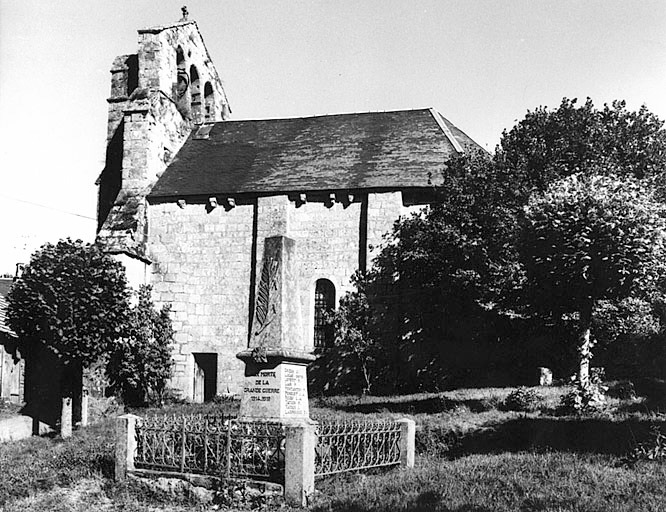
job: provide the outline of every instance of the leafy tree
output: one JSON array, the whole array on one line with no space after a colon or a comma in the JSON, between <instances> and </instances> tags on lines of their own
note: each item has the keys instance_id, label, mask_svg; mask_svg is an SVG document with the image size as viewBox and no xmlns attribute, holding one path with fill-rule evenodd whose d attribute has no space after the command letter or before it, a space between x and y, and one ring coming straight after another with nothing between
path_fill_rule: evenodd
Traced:
<instances>
[{"instance_id":1,"label":"leafy tree","mask_svg":"<svg viewBox=\"0 0 666 512\"><path fill-rule=\"evenodd\" d=\"M565 98L557 109L538 108L504 135L494 157L481 153L452 158L442 171L441 186L434 187L435 197L430 207L420 214L400 219L386 237L372 268L356 283L368 301L367 334L383 348L377 355L385 364L375 363L381 370L374 373L374 391L395 386L394 391L440 388L452 373L470 367L470 363L495 339L494 349L506 340L521 336L520 326L506 312L525 313L522 289L525 271L518 254L521 216L531 195L543 193L550 184L574 174L588 176L600 174L638 180L648 187L658 184L666 164L666 134L661 121L644 107L636 112L628 111L624 102L615 102L597 110L589 99L582 105ZM555 322L543 322L529 331L532 337L548 338L552 332L570 332L568 322L555 318ZM534 326L536 318L524 320Z\"/></svg>"},{"instance_id":2,"label":"leafy tree","mask_svg":"<svg viewBox=\"0 0 666 512\"><path fill-rule=\"evenodd\" d=\"M331 314L331 321L335 330L335 336L334 345L338 353L344 358L352 357L354 367L358 368L363 386L363 393L371 393L375 378L375 372L377 368L377 357L381 347L373 337L370 327L371 318L369 302L366 293L362 289L345 294L340 300L338 309Z\"/></svg>"},{"instance_id":3,"label":"leafy tree","mask_svg":"<svg viewBox=\"0 0 666 512\"><path fill-rule=\"evenodd\" d=\"M47 346L59 359L66 368L65 396L80 394L82 383L82 369L96 362L112 345L114 341L122 332L128 309L128 295L124 268L121 264L99 250L96 246L67 239L54 244L46 244L33 254L20 279L15 282L8 296L7 316L9 324L17 335L19 352L28 357Z\"/></svg>"},{"instance_id":4,"label":"leafy tree","mask_svg":"<svg viewBox=\"0 0 666 512\"><path fill-rule=\"evenodd\" d=\"M644 106L634 112L627 110L625 101L616 101L597 110L589 97L583 105L577 105L577 100L564 98L557 109L550 111L545 106L526 113L525 118L509 131L504 131L495 156L495 163L498 169L512 185L520 201L525 201L532 192L543 192L549 184L570 175L580 173L588 175L599 173L626 176L658 182L666 169L666 132L663 128L664 123Z\"/></svg>"},{"instance_id":5,"label":"leafy tree","mask_svg":"<svg viewBox=\"0 0 666 512\"><path fill-rule=\"evenodd\" d=\"M363 394L374 392L381 374L386 367L382 355L383 347L375 336L377 331L374 321L376 317L372 313L365 289L366 281L362 273L358 272L351 277L356 289L345 294L340 299L338 309L326 312L326 320L333 330L334 334L333 342L316 348L317 359L309 369L309 387L314 393L339 394L354 393L360 390Z\"/></svg>"},{"instance_id":6,"label":"leafy tree","mask_svg":"<svg viewBox=\"0 0 666 512\"><path fill-rule=\"evenodd\" d=\"M505 287L511 285L515 269L515 250L511 242L517 230L517 210L512 205L514 192L510 183L506 182L485 152L452 158L442 173L442 184L436 190L435 200L420 214L401 219L394 224L393 231L385 237L384 247L373 263L373 272L398 277L418 295L429 289L443 295L456 303L468 301L490 308L502 295ZM430 303L430 298L424 298L423 302Z\"/></svg>"},{"instance_id":7,"label":"leafy tree","mask_svg":"<svg viewBox=\"0 0 666 512\"><path fill-rule=\"evenodd\" d=\"M574 174L551 185L545 193L533 195L525 209L519 248L521 259L525 266L529 301L534 310L553 318L576 313L578 320L579 382L588 383L593 342L590 335L593 313L601 300L621 300L628 297L648 296L657 289L666 272L665 217L666 211L664 205L654 200L653 195L637 181L628 177L622 179L610 176L585 176Z\"/></svg>"},{"instance_id":8,"label":"leafy tree","mask_svg":"<svg viewBox=\"0 0 666 512\"><path fill-rule=\"evenodd\" d=\"M526 117L510 130L504 132L494 159L495 172L515 193L504 196L505 205L513 204L519 210L529 199L530 195L543 193L549 185L575 174L590 177L599 174L638 181L655 191L655 198L663 202L666 198L666 189L663 185L666 166L666 133L663 122L643 105L638 111L628 111L624 101L616 101L597 109L589 98L581 105L574 99L565 98L555 110L543 107L527 112ZM606 313L618 309L630 313L615 300L602 300L597 308L593 331L604 347L604 354L609 357L617 340L638 346L638 340L646 337L645 322L654 324L655 319L648 310L656 305L636 297L643 305L641 319L631 312L632 322L621 321L620 316ZM508 307L520 308L519 296L513 295L508 298Z\"/></svg>"},{"instance_id":9,"label":"leafy tree","mask_svg":"<svg viewBox=\"0 0 666 512\"><path fill-rule=\"evenodd\" d=\"M151 287L142 285L138 292L138 302L131 310L127 319L127 329L123 336L114 345L106 368L112 385L128 405L142 405L160 402L173 366L171 346L173 339L173 330L170 315L170 305L164 305L159 312L155 310L151 297Z\"/></svg>"},{"instance_id":10,"label":"leafy tree","mask_svg":"<svg viewBox=\"0 0 666 512\"><path fill-rule=\"evenodd\" d=\"M505 206L504 196L513 192L497 176L488 155L483 152L452 159L442 175L443 185L436 189L436 201L421 213L399 219L387 235L371 269L354 281L358 290L345 298L355 307L341 308L336 319L338 346L354 347L372 352L375 371L369 372L373 392L436 390L448 384L450 367L465 364L452 358L451 343L457 342L458 352L467 340L486 336L485 311L496 308L506 288L510 288L516 268L511 234L516 228L516 213Z\"/></svg>"},{"instance_id":11,"label":"leafy tree","mask_svg":"<svg viewBox=\"0 0 666 512\"><path fill-rule=\"evenodd\" d=\"M601 300L597 303L593 317L591 333L596 341L594 359L596 365L605 367L607 376L613 378L630 378L638 376L659 375L651 370L660 364L656 356L659 350L653 350L663 339L663 320L660 311L665 299L657 295L649 301L644 298L631 296L619 301ZM660 366L666 368L662 361Z\"/></svg>"}]
</instances>

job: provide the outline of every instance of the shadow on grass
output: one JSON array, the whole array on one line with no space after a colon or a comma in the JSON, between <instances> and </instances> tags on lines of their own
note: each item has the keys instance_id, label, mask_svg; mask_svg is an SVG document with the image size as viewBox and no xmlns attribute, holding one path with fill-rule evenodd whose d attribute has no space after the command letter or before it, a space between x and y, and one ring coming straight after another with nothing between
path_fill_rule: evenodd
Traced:
<instances>
[{"instance_id":1,"label":"shadow on grass","mask_svg":"<svg viewBox=\"0 0 666 512\"><path fill-rule=\"evenodd\" d=\"M466 407L472 412L483 412L496 407L496 403L489 399L473 399L459 400L436 396L419 399L415 399L404 401L387 400L368 403L346 404L326 404L326 407L340 411L367 414L388 412L393 413L416 414L431 414L443 412L455 409L462 406Z\"/></svg>"},{"instance_id":2,"label":"shadow on grass","mask_svg":"<svg viewBox=\"0 0 666 512\"><path fill-rule=\"evenodd\" d=\"M439 493L431 491L427 491L420 494L413 505L407 509L411 511L425 511L452 512L494 512L494 509L483 506L471 504L465 504L455 508L449 508L443 503L441 503L442 499L441 495Z\"/></svg>"},{"instance_id":3,"label":"shadow on grass","mask_svg":"<svg viewBox=\"0 0 666 512\"><path fill-rule=\"evenodd\" d=\"M429 444L421 445L449 457L457 457L470 454L491 454L507 452L534 451L552 451L603 454L620 456L625 455L640 442L650 441L652 425L659 427L663 432L666 428L666 421L650 421L634 419L619 421L600 419L536 417L526 417L506 421L490 428L474 431L463 435L447 436L444 432L444 439L439 443L433 438ZM437 436L435 432L431 429L423 435Z\"/></svg>"},{"instance_id":4,"label":"shadow on grass","mask_svg":"<svg viewBox=\"0 0 666 512\"><path fill-rule=\"evenodd\" d=\"M441 496L437 493L431 491L427 491L419 495L414 502L407 505L408 506L401 505L400 510L405 510L411 512L493 512L497 509L479 505L467 504L452 508L447 506L441 502ZM337 501L326 505L322 507L317 507L311 508L312 512L322 512L326 511L335 512L391 512L396 510L393 504L384 506L372 504L364 505L356 503L351 504L344 501ZM530 510L541 510L539 508Z\"/></svg>"},{"instance_id":5,"label":"shadow on grass","mask_svg":"<svg viewBox=\"0 0 666 512\"><path fill-rule=\"evenodd\" d=\"M417 428L417 450L422 453L433 453L441 456L454 457L475 453L479 454L526 451L555 451L618 455L625 455L639 443L651 440L651 427L656 426L666 433L666 421L663 416L653 416L655 412L663 411L664 396L660 387L656 392L644 394L643 402L621 406L619 412L630 412L643 413L644 417L622 418L559 416L553 414L533 415L521 417L512 416L498 418L495 424L472 428L463 432L452 428L450 424L425 423L421 428ZM497 400L487 399L455 399L439 396L431 396L401 401L393 399L379 400L367 403L326 403L327 408L345 412L367 414L395 413L402 414L434 414L454 410L463 406L473 413L497 409Z\"/></svg>"}]
</instances>

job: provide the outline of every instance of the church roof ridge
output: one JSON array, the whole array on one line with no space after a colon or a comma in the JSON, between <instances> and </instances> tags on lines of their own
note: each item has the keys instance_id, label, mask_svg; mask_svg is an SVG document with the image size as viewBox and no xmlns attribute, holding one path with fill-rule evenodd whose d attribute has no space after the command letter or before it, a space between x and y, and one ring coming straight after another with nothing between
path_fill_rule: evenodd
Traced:
<instances>
[{"instance_id":1,"label":"church roof ridge","mask_svg":"<svg viewBox=\"0 0 666 512\"><path fill-rule=\"evenodd\" d=\"M419 107L417 108L410 108L383 110L353 111L337 112L321 114L304 115L300 116L276 117L253 117L237 119L230 119L223 121L216 121L216 123L244 122L259 121L275 121L298 120L306 120L320 118L327 118L339 116L355 116L379 114L385 114L409 112L418 112L432 110L437 110L432 107Z\"/></svg>"}]
</instances>

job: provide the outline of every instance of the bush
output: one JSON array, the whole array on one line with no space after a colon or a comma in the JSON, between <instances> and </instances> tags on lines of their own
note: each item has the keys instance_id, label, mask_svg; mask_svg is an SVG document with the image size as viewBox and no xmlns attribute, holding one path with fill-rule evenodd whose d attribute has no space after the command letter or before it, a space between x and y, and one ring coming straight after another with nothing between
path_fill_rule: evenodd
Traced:
<instances>
[{"instance_id":1,"label":"bush","mask_svg":"<svg viewBox=\"0 0 666 512\"><path fill-rule=\"evenodd\" d=\"M581 414L598 412L603 409L606 402L606 398L605 393L608 388L602 385L601 379L603 376L603 371L591 371L589 382L583 383L579 380L575 380L573 389L568 393L562 396L560 404L561 412L566 413Z\"/></svg>"},{"instance_id":2,"label":"bush","mask_svg":"<svg viewBox=\"0 0 666 512\"><path fill-rule=\"evenodd\" d=\"M635 380L636 394L645 397L656 405L660 405L662 409L666 408L666 380L662 379L648 378L640 378Z\"/></svg>"},{"instance_id":3,"label":"bush","mask_svg":"<svg viewBox=\"0 0 666 512\"><path fill-rule=\"evenodd\" d=\"M541 405L543 398L538 392L532 389L524 387L520 387L509 394L504 401L502 405L505 410L518 411L534 411Z\"/></svg>"},{"instance_id":4,"label":"bush","mask_svg":"<svg viewBox=\"0 0 666 512\"><path fill-rule=\"evenodd\" d=\"M637 444L630 454L626 459L626 462L633 463L640 460L661 461L666 461L666 435L663 434L659 426L653 425L651 428L651 440L649 441Z\"/></svg>"},{"instance_id":5,"label":"bush","mask_svg":"<svg viewBox=\"0 0 666 512\"><path fill-rule=\"evenodd\" d=\"M166 383L170 377L173 363L171 355L171 344L173 340L173 331L169 305L165 305L159 312L155 310L151 297L151 286L141 286L138 293L138 304L130 310L127 331L123 337L115 343L108 363L107 370L114 391L120 395L126 405L137 406L161 403L165 393Z\"/></svg>"},{"instance_id":6,"label":"bush","mask_svg":"<svg viewBox=\"0 0 666 512\"><path fill-rule=\"evenodd\" d=\"M616 398L622 400L632 400L636 398L636 393L634 385L632 382L627 380L628 381L620 381L616 382L609 386L606 392L607 395L612 398Z\"/></svg>"}]
</instances>

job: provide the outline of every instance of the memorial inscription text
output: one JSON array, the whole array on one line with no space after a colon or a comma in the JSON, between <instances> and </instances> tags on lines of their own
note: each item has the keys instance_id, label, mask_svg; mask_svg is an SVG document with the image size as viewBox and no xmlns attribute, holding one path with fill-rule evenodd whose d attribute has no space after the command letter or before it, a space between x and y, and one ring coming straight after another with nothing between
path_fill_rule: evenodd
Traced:
<instances>
[{"instance_id":1,"label":"memorial inscription text","mask_svg":"<svg viewBox=\"0 0 666 512\"><path fill-rule=\"evenodd\" d=\"M279 383L276 371L263 370L252 380L254 381L245 387L244 388L244 393L249 395L250 401L255 402L268 402L272 401L274 395L280 394Z\"/></svg>"},{"instance_id":2,"label":"memorial inscription text","mask_svg":"<svg viewBox=\"0 0 666 512\"><path fill-rule=\"evenodd\" d=\"M285 416L306 416L308 413L307 402L307 384L306 380L305 367L285 367L283 380L285 401Z\"/></svg>"}]
</instances>

